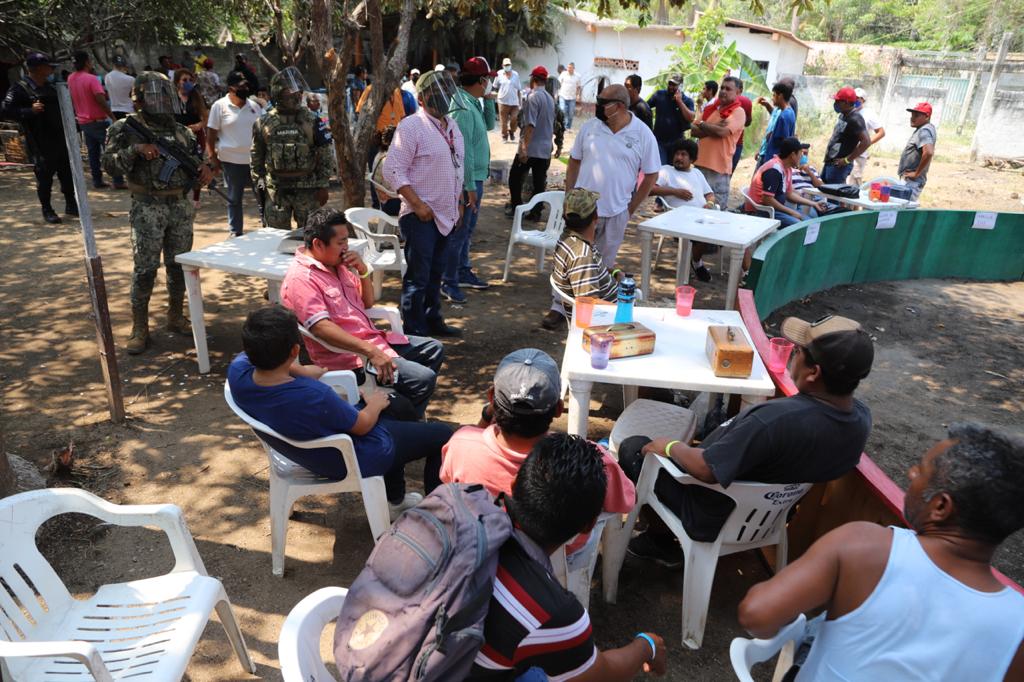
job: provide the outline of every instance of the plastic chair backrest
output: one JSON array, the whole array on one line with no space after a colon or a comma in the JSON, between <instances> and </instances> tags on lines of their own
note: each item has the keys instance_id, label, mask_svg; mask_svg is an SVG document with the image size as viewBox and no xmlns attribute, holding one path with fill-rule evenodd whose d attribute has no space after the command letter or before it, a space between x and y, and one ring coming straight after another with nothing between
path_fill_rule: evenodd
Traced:
<instances>
[{"instance_id":1,"label":"plastic chair backrest","mask_svg":"<svg viewBox=\"0 0 1024 682\"><path fill-rule=\"evenodd\" d=\"M514 216L512 232L513 235L524 231L522 227L522 216L532 208L542 203L547 203L550 208L548 219L543 231L547 237L553 236L556 241L563 229L564 191L549 191L533 195L529 201L517 208L516 215Z\"/></svg>"},{"instance_id":2,"label":"plastic chair backrest","mask_svg":"<svg viewBox=\"0 0 1024 682\"><path fill-rule=\"evenodd\" d=\"M554 276L553 274L549 276L549 285L554 296L562 303L570 306L574 305L574 298L566 294L557 287L554 280Z\"/></svg>"},{"instance_id":3,"label":"plastic chair backrest","mask_svg":"<svg viewBox=\"0 0 1024 682\"><path fill-rule=\"evenodd\" d=\"M780 652L783 647L789 642L801 639L806 631L806 618L804 614L800 614L794 621L786 625L771 639L758 639L736 638L730 644L730 660L737 678L742 682L755 682L749 672L753 665L770 659Z\"/></svg>"},{"instance_id":4,"label":"plastic chair backrest","mask_svg":"<svg viewBox=\"0 0 1024 682\"><path fill-rule=\"evenodd\" d=\"M345 210L345 217L353 226L375 235L385 234L385 225L393 228L397 226L397 219L379 210L365 207L354 207ZM376 224L376 229L371 225Z\"/></svg>"},{"instance_id":5,"label":"plastic chair backrest","mask_svg":"<svg viewBox=\"0 0 1024 682\"><path fill-rule=\"evenodd\" d=\"M320 644L324 629L338 618L348 590L340 587L327 587L318 590L303 598L289 613L282 627L278 645L279 661L284 682L308 682L312 680L327 682L334 679L323 662L320 651Z\"/></svg>"},{"instance_id":6,"label":"plastic chair backrest","mask_svg":"<svg viewBox=\"0 0 1024 682\"><path fill-rule=\"evenodd\" d=\"M757 542L777 532L785 524L788 510L811 488L811 483L779 484L735 481L727 489L717 484L707 484L681 471L669 459L659 456L659 463L673 478L686 485L696 485L714 490L731 498L737 504L722 529L719 536L723 545L743 545Z\"/></svg>"},{"instance_id":7,"label":"plastic chair backrest","mask_svg":"<svg viewBox=\"0 0 1024 682\"><path fill-rule=\"evenodd\" d=\"M772 207L754 202L749 193L749 188L745 187L740 190L742 195L746 201L742 208L745 212L746 202L749 202L752 206L759 211L763 211L767 213L769 218L774 219L775 215L775 209Z\"/></svg>"},{"instance_id":8,"label":"plastic chair backrest","mask_svg":"<svg viewBox=\"0 0 1024 682\"><path fill-rule=\"evenodd\" d=\"M355 475L357 480L362 478L351 437L346 434L336 434L307 441L298 441L287 438L250 416L237 405L233 399L228 382L224 383L224 399L236 415L252 429L263 444L271 458L278 457L283 457L264 436L268 436L300 449L334 448L339 451L344 461L348 475Z\"/></svg>"}]
</instances>

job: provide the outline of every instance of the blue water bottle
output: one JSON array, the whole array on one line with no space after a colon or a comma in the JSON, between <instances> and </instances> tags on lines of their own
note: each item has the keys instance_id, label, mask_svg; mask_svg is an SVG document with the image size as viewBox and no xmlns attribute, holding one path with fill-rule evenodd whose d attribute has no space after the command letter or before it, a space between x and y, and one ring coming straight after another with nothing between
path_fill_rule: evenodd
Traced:
<instances>
[{"instance_id":1,"label":"blue water bottle","mask_svg":"<svg viewBox=\"0 0 1024 682\"><path fill-rule=\"evenodd\" d=\"M633 278L628 274L623 277L618 286L617 303L617 308L614 323L633 323L633 310L636 293L636 284Z\"/></svg>"}]
</instances>

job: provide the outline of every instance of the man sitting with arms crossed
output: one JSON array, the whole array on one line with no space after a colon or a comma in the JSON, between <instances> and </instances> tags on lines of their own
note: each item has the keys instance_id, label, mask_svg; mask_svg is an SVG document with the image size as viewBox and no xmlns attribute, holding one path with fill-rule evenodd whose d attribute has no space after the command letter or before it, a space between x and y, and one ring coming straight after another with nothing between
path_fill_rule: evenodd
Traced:
<instances>
[{"instance_id":1,"label":"man sitting with arms crossed","mask_svg":"<svg viewBox=\"0 0 1024 682\"><path fill-rule=\"evenodd\" d=\"M234 359L228 369L228 380L233 399L243 411L287 438L302 441L343 433L351 436L362 477L383 476L392 519L422 501L422 494L405 492L404 464L424 458L424 487L427 494L437 486L442 447L452 433L444 424L397 421L380 416L391 400L388 391L376 391L364 397L365 405L359 410L338 396L331 387L316 380L325 373L322 368L297 364L300 336L295 315L283 307L275 305L256 310L248 316L242 331L243 352ZM268 439L278 452L320 476L340 480L348 475L343 460L333 448L309 450L296 448L275 439Z\"/></svg>"},{"instance_id":2,"label":"man sitting with arms crossed","mask_svg":"<svg viewBox=\"0 0 1024 682\"><path fill-rule=\"evenodd\" d=\"M589 616L585 608L552 577L549 555L577 534L588 532L594 526L606 495L606 468L599 448L580 437L552 433L539 441L523 462L512 485L512 497L505 502L517 530L519 542L511 540L502 545L493 591L484 625L484 642L466 682L516 679L585 682L612 682L632 680L642 671L662 676L666 669L666 649L663 639L654 633L638 633L628 645L600 652L595 645Z\"/></svg>"},{"instance_id":3,"label":"man sitting with arms crossed","mask_svg":"<svg viewBox=\"0 0 1024 682\"><path fill-rule=\"evenodd\" d=\"M773 578L753 587L739 606L739 623L757 637L770 637L801 613L825 607L827 613L811 622L808 634L814 634L813 644L795 679L800 680L965 680L993 682L1024 679L1024 597L996 580L990 562L1002 541L1024 526L1024 439L977 424L951 424L947 438L932 447L910 471L903 513L910 528L884 527L868 522L850 522L821 537L808 551Z\"/></svg>"},{"instance_id":4,"label":"man sitting with arms crossed","mask_svg":"<svg viewBox=\"0 0 1024 682\"><path fill-rule=\"evenodd\" d=\"M480 483L495 497L500 493L511 494L513 482L520 467L532 449L548 432L552 421L563 413L559 367L548 354L532 347L511 352L499 364L478 425L460 427L443 450L443 461L440 476L442 482ZM608 451L600 449L608 483L602 511L613 513L629 513L635 504L635 488ZM583 546L587 540L585 534L566 549L570 554Z\"/></svg>"},{"instance_id":5,"label":"man sitting with arms crossed","mask_svg":"<svg viewBox=\"0 0 1024 682\"><path fill-rule=\"evenodd\" d=\"M565 228L554 250L553 282L560 291L573 299L589 296L612 302L616 299L617 283L625 276L620 269L609 270L603 262L601 253L594 243L598 218L599 193L579 188L569 191L565 198L563 213ZM560 328L564 323L563 313L564 303L553 297L552 306L541 323L544 328L552 330Z\"/></svg>"},{"instance_id":6,"label":"man sitting with arms crossed","mask_svg":"<svg viewBox=\"0 0 1024 682\"><path fill-rule=\"evenodd\" d=\"M360 384L363 363L356 353L366 356L371 367L366 369L376 374L378 384L388 386L393 384L396 391L410 402L417 418L422 418L436 383L436 375L444 359L443 345L434 339L379 331L365 312L375 304L369 268L355 251L348 251L349 225L343 213L325 206L309 214L304 233L305 246L298 249L280 288L283 304L294 312L303 326L318 338L335 347L351 353L336 353L309 339L305 339L306 349L315 365L332 370L355 370Z\"/></svg>"},{"instance_id":7,"label":"man sitting with arms crossed","mask_svg":"<svg viewBox=\"0 0 1024 682\"><path fill-rule=\"evenodd\" d=\"M692 139L681 139L670 145L668 152L670 164L661 166L656 184L651 191L651 195L656 197L656 204L670 208L685 206L710 209L716 208L715 196L703 173L693 167L698 155L698 143ZM692 267L695 275L700 281L707 282L711 281L711 275L702 259L707 244L694 241L692 245Z\"/></svg>"},{"instance_id":8,"label":"man sitting with arms crossed","mask_svg":"<svg viewBox=\"0 0 1024 682\"><path fill-rule=\"evenodd\" d=\"M792 317L783 321L781 333L797 346L788 371L799 391L797 395L755 404L716 429L697 447L664 438L653 441L644 437L629 437L621 443L618 455L623 469L635 482L639 477L646 452L663 454L697 480L727 487L734 481L754 481L768 483L807 483L834 480L856 467L871 429L870 409L852 396L860 381L869 374L874 356L871 338L854 320L830 315L812 324ZM684 486L662 471L655 485L656 496L679 517L688 535L697 542L714 542L735 506L730 497L700 486ZM651 529L629 542L629 553L671 567L682 566L682 551L671 534L660 524L652 524Z\"/></svg>"}]
</instances>

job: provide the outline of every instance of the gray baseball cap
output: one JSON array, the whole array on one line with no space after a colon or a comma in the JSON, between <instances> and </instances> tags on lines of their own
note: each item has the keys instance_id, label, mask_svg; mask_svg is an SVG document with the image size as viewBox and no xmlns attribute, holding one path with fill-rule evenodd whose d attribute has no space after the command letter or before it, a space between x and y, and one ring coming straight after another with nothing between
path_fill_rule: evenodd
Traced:
<instances>
[{"instance_id":1,"label":"gray baseball cap","mask_svg":"<svg viewBox=\"0 0 1024 682\"><path fill-rule=\"evenodd\" d=\"M510 353L501 360L496 371L494 381L494 403L509 413L521 415L535 415L550 413L561 397L560 373L557 364L547 353L535 348L525 348Z\"/></svg>"}]
</instances>

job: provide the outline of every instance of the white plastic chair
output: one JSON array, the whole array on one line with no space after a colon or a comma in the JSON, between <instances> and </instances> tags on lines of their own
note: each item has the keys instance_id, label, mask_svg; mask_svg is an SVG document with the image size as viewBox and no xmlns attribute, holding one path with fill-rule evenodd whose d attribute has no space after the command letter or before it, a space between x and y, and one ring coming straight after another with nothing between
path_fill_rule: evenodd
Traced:
<instances>
[{"instance_id":1,"label":"white plastic chair","mask_svg":"<svg viewBox=\"0 0 1024 682\"><path fill-rule=\"evenodd\" d=\"M689 443L696 429L696 417L691 410L665 402L646 399L637 399L627 406L617 419L609 437L609 450L617 455L620 443L630 436L643 435L653 440L665 437Z\"/></svg>"},{"instance_id":2,"label":"white plastic chair","mask_svg":"<svg viewBox=\"0 0 1024 682\"><path fill-rule=\"evenodd\" d=\"M514 245L520 243L537 248L537 273L543 272L546 252L555 248L564 226L563 217L564 191L550 191L533 195L528 202L516 207L508 245L504 268L503 281L508 282ZM546 225L544 230L524 230L522 224L524 215L540 203L549 203L550 209Z\"/></svg>"},{"instance_id":3,"label":"white plastic chair","mask_svg":"<svg viewBox=\"0 0 1024 682\"><path fill-rule=\"evenodd\" d=\"M734 482L727 490L718 485L706 484L684 473L670 460L654 453L647 453L637 487L637 502L625 524L626 531L617 537L617 544L605 548L611 556L605 566L612 566L604 575L605 600L613 604L617 597L618 577L632 531L641 507L647 504L678 538L684 555L684 575L682 602L682 644L695 650L701 647L715 570L720 556L776 544L776 572L786 566L788 542L786 531L786 513L810 488L812 484L768 484L749 482ZM696 542L688 536L677 516L660 502L654 492L655 483L662 469L679 483L712 489L733 499L736 506L714 542Z\"/></svg>"},{"instance_id":4,"label":"white plastic chair","mask_svg":"<svg viewBox=\"0 0 1024 682\"><path fill-rule=\"evenodd\" d=\"M740 682L755 682L750 672L753 665L770 659L782 651L773 680L781 679L792 663L792 650L804 637L807 626L805 614L800 614L795 620L785 626L771 639L758 639L736 638L732 640L730 647L730 658L735 674ZM790 653L782 652L784 647L788 647Z\"/></svg>"},{"instance_id":5,"label":"white plastic chair","mask_svg":"<svg viewBox=\"0 0 1024 682\"><path fill-rule=\"evenodd\" d=\"M28 682L40 680L93 680L100 682L130 679L134 682L175 682L181 679L214 608L242 666L248 674L256 672L221 581L208 575L179 507L170 504L116 505L79 489L55 488L23 493L0 500L0 574L6 589L0 590L0 646L0 670L4 679ZM156 526L166 534L176 561L172 570L164 575L102 586L92 597L81 601L73 597L36 545L36 532L46 520L64 513L86 514L109 524L130 527ZM108 557L108 561L127 561L127 557Z\"/></svg>"},{"instance_id":6,"label":"white plastic chair","mask_svg":"<svg viewBox=\"0 0 1024 682\"><path fill-rule=\"evenodd\" d=\"M746 202L749 202L757 211L766 213L769 219L775 219L775 211L774 207L756 203L750 196L748 187L745 187L740 190L745 200L744 204L741 208L745 213L746 209Z\"/></svg>"},{"instance_id":7,"label":"white plastic chair","mask_svg":"<svg viewBox=\"0 0 1024 682\"><path fill-rule=\"evenodd\" d=\"M375 541L390 528L390 517L383 477L377 476L364 478L361 474L351 438L346 434L338 434L307 441L297 441L288 439L246 413L233 400L229 385L225 381L224 396L227 403L237 416L251 428L264 446L269 460L271 535L272 553L272 574L279 577L283 576L289 515L295 502L305 496L353 492L361 494L372 535ZM347 473L343 480L329 479L319 476L279 453L264 435L301 449L335 448L343 459ZM358 402L358 391L353 373L346 371L326 373L321 380L330 384L350 402Z\"/></svg>"},{"instance_id":8,"label":"white plastic chair","mask_svg":"<svg viewBox=\"0 0 1024 682\"><path fill-rule=\"evenodd\" d=\"M588 608L591 588L591 583L601 544L608 543L611 535L622 531L622 515L606 512L601 512L589 536L586 544L570 555L566 554L566 543L550 555L554 575L561 585L574 594L577 599L584 608Z\"/></svg>"},{"instance_id":9,"label":"white plastic chair","mask_svg":"<svg viewBox=\"0 0 1024 682\"><path fill-rule=\"evenodd\" d=\"M364 311L369 319L385 319L394 333L403 334L404 329L399 310L392 306L375 306ZM358 355L366 366L366 356L333 346L315 335L300 323L298 327L301 335L313 341L327 350L336 353ZM365 378L364 385L366 389L371 391L377 388L375 376L369 372L364 372ZM349 401L357 403L358 397Z\"/></svg>"},{"instance_id":10,"label":"white plastic chair","mask_svg":"<svg viewBox=\"0 0 1024 682\"><path fill-rule=\"evenodd\" d=\"M325 665L320 652L320 644L324 629L338 618L347 594L347 589L339 587L324 587L306 596L290 611L282 627L278 648L283 682L333 682L334 678Z\"/></svg>"},{"instance_id":11,"label":"white plastic chair","mask_svg":"<svg viewBox=\"0 0 1024 682\"><path fill-rule=\"evenodd\" d=\"M381 298L384 271L394 271L404 276L406 269L404 254L397 234L384 232L384 226L389 226L394 230L398 230L398 219L374 208L350 208L345 211L345 217L353 227L358 237L366 240L367 248L364 260L372 269L371 277L373 285L375 298ZM370 226L377 223L377 230ZM391 248L381 248L386 246Z\"/></svg>"}]
</instances>

